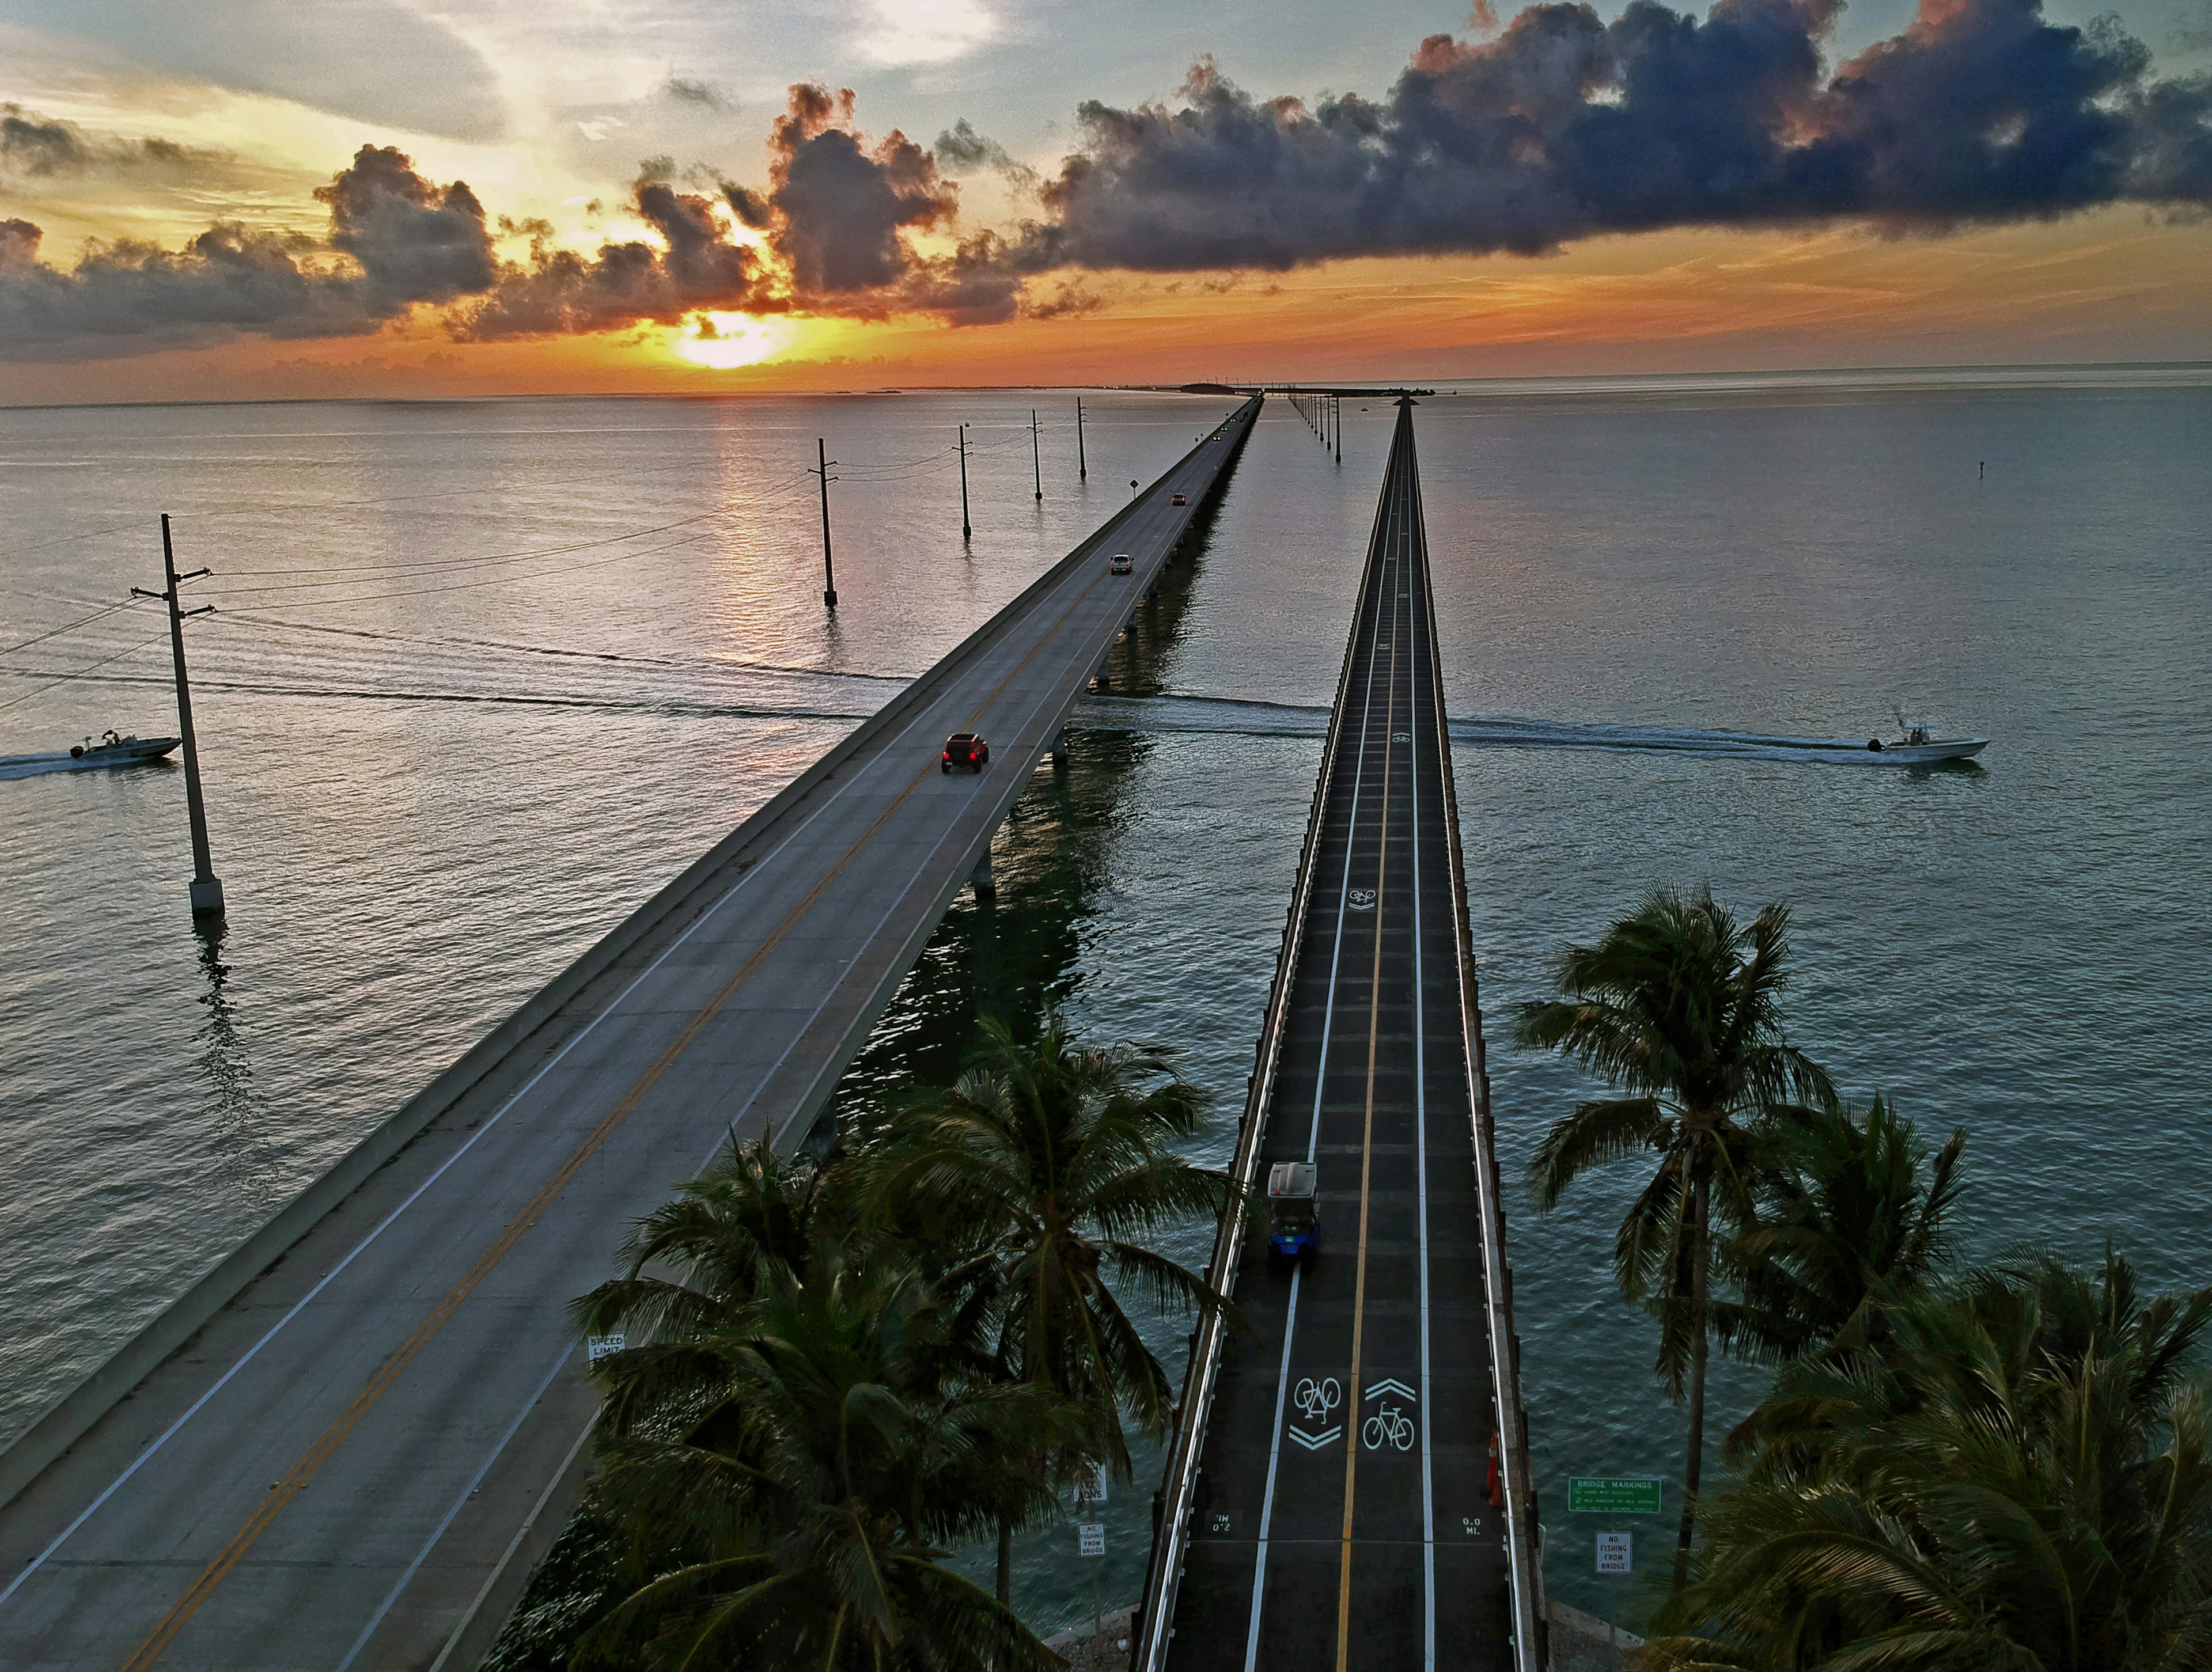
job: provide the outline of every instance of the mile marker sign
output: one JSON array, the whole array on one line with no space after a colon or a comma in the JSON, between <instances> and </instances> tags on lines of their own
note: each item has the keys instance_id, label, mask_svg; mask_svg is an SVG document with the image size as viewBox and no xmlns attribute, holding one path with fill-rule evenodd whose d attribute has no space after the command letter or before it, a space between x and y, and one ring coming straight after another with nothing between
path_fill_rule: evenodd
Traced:
<instances>
[{"instance_id":1,"label":"mile marker sign","mask_svg":"<svg viewBox=\"0 0 2212 1672\"><path fill-rule=\"evenodd\" d=\"M1650 1478L1569 1477L1569 1511L1607 1514L1660 1514L1662 1508L1663 1480Z\"/></svg>"}]
</instances>

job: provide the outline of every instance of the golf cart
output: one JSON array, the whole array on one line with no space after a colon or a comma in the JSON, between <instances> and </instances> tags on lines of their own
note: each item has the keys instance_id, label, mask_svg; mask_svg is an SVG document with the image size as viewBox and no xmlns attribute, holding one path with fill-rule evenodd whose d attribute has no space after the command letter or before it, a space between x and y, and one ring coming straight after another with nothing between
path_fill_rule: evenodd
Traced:
<instances>
[{"instance_id":1,"label":"golf cart","mask_svg":"<svg viewBox=\"0 0 2212 1672\"><path fill-rule=\"evenodd\" d=\"M1319 1238L1316 1207L1316 1168L1310 1163L1275 1163L1269 1170L1267 1187L1269 1243L1267 1257L1270 1273L1280 1274L1293 1263L1310 1268Z\"/></svg>"}]
</instances>

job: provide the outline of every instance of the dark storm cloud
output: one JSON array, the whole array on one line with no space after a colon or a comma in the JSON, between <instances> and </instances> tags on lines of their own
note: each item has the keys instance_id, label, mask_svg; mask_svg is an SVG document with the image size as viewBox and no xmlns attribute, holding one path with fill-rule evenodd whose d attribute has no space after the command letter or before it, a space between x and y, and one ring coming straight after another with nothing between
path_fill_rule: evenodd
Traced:
<instances>
[{"instance_id":1,"label":"dark storm cloud","mask_svg":"<svg viewBox=\"0 0 2212 1672\"><path fill-rule=\"evenodd\" d=\"M2035 0L1925 0L1910 27L1838 66L1822 51L1842 0L1721 0L1700 18L1638 0L1609 23L1590 5L1546 0L1479 42L1431 36L1383 98L1259 99L1201 63L1172 103L1080 107L1081 143L1042 182L964 120L926 149L895 130L874 141L857 127L852 92L799 83L770 131L765 192L653 157L631 185L629 204L653 236L562 251L545 223L493 222L466 184L434 185L395 149L367 145L318 196L330 215L321 236L283 235L218 223L174 252L134 241L92 246L72 270L40 259L40 229L27 218L0 222L0 357L66 357L227 339L369 332L419 307L443 308L446 329L467 340L607 330L708 310L797 310L866 318L918 310L963 325L1088 311L1084 271L1268 270L1357 256L1549 252L1577 239L1668 228L1858 225L1912 232L2057 216L2121 201L2200 214L2212 204L2212 77L2157 78L2148 50L2110 21L2079 29L2048 23ZM50 192L98 163L191 167L199 154L86 135L70 124L0 106L0 169ZM1007 234L971 230L956 241L959 174L989 167L1034 193L1042 213ZM707 109L705 85L670 78L665 95ZM530 236L526 259L501 259L495 236ZM384 16L391 0L346 0L356 21ZM1029 289L1052 273L1073 274L1048 299Z\"/></svg>"},{"instance_id":2,"label":"dark storm cloud","mask_svg":"<svg viewBox=\"0 0 2212 1672\"><path fill-rule=\"evenodd\" d=\"M483 291L492 283L496 265L483 210L466 184L457 181L441 189L413 172L410 159L395 149L364 145L350 167L313 195L331 210L331 245L359 262L372 310L394 313L416 302L441 302Z\"/></svg>"},{"instance_id":3,"label":"dark storm cloud","mask_svg":"<svg viewBox=\"0 0 2212 1672\"><path fill-rule=\"evenodd\" d=\"M804 83L792 87L787 114L776 121L770 136L772 243L788 264L794 287L802 296L856 301L860 293L879 293L905 277L913 264L902 234L908 228L930 228L950 220L957 209L956 190L940 177L931 155L896 130L872 148L852 128L854 96L848 88L834 94L821 84ZM870 311L870 303L858 300L858 311Z\"/></svg>"},{"instance_id":4,"label":"dark storm cloud","mask_svg":"<svg viewBox=\"0 0 2212 1672\"><path fill-rule=\"evenodd\" d=\"M38 259L39 228L16 220L0 247L0 358L66 358L200 344L245 334L287 338L348 335L373 330L419 303L441 303L484 289L495 273L483 210L465 183L438 186L415 173L407 157L395 149L363 146L350 166L314 194L331 211L327 240L218 223L174 252L135 240L94 246L66 273Z\"/></svg>"},{"instance_id":5,"label":"dark storm cloud","mask_svg":"<svg viewBox=\"0 0 2212 1672\"><path fill-rule=\"evenodd\" d=\"M419 305L453 305L446 322L454 335L469 340L607 329L650 319L674 321L691 309L769 306L754 258L726 238L710 201L648 176L635 183L630 204L666 246L611 241L591 258L553 248L544 223L501 229L535 234L531 258L520 263L499 260L483 206L463 181L441 186L416 173L408 157L392 148L362 146L350 166L313 194L330 211L326 237L283 236L221 223L173 252L135 240L94 247L68 272L40 260L40 228L23 219L0 225L0 359L67 359L204 344L246 335L284 338L351 335L374 331Z\"/></svg>"},{"instance_id":6,"label":"dark storm cloud","mask_svg":"<svg viewBox=\"0 0 2212 1672\"><path fill-rule=\"evenodd\" d=\"M87 160L87 149L75 125L40 117L11 102L0 106L0 165L30 174L49 175L81 169Z\"/></svg>"},{"instance_id":7,"label":"dark storm cloud","mask_svg":"<svg viewBox=\"0 0 2212 1672\"><path fill-rule=\"evenodd\" d=\"M37 259L41 232L33 223L16 219L0 227L0 359L68 359L214 341L246 332L283 338L346 334L368 328L372 322L359 281L321 272L302 263L313 245L224 223L212 227L175 252L131 240L94 248L66 274Z\"/></svg>"},{"instance_id":8,"label":"dark storm cloud","mask_svg":"<svg viewBox=\"0 0 2212 1672\"><path fill-rule=\"evenodd\" d=\"M529 261L501 265L487 296L451 319L452 334L466 340L599 331L651 320L674 323L692 309L755 310L775 305L753 255L728 240L708 198L686 194L648 174L633 185L632 207L665 240L665 252L641 241L608 242L592 258L550 246L550 228L538 222Z\"/></svg>"},{"instance_id":9,"label":"dark storm cloud","mask_svg":"<svg viewBox=\"0 0 2212 1672\"><path fill-rule=\"evenodd\" d=\"M188 175L220 170L234 163L233 158L155 137L131 139L88 132L75 123L41 115L14 102L0 103L0 173L51 179L90 173Z\"/></svg>"},{"instance_id":10,"label":"dark storm cloud","mask_svg":"<svg viewBox=\"0 0 2212 1672\"><path fill-rule=\"evenodd\" d=\"M979 133L964 117L957 120L952 129L940 133L932 147L936 161L945 173L957 175L974 173L988 167L1007 168L1018 167L1004 146Z\"/></svg>"},{"instance_id":11,"label":"dark storm cloud","mask_svg":"<svg viewBox=\"0 0 2212 1672\"><path fill-rule=\"evenodd\" d=\"M661 90L665 96L676 102L709 111L727 112L736 109L735 103L718 87L708 82L671 75L665 82Z\"/></svg>"},{"instance_id":12,"label":"dark storm cloud","mask_svg":"<svg viewBox=\"0 0 2212 1672\"><path fill-rule=\"evenodd\" d=\"M1202 63L1174 106L1082 106L1083 144L1043 190L1048 218L1028 228L1012 253L1025 264L1171 271L1243 266L1276 269L1352 255L1541 252L1590 235L1684 226L1804 224L1845 219L1925 229L2053 216L2120 200L2203 207L2212 194L2212 82L2151 82L2148 51L2111 24L2080 29L2046 23L2037 0L1926 0L1913 26L1829 73L1820 47L1839 7L1832 0L1722 0L1701 20L1636 0L1611 24L1588 4L1534 4L1486 43L1429 38L1386 99L1258 100Z\"/></svg>"}]
</instances>

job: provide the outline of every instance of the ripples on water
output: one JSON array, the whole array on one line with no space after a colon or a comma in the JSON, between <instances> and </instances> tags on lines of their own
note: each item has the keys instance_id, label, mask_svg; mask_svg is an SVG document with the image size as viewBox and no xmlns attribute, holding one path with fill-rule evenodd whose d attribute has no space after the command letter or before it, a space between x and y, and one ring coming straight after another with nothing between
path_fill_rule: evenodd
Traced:
<instances>
[{"instance_id":1,"label":"ripples on water","mask_svg":"<svg viewBox=\"0 0 2212 1672\"><path fill-rule=\"evenodd\" d=\"M7 1136L0 1437L35 1412L596 936L968 630L1177 453L1224 403L1137 394L1086 397L1091 483L1076 483L1068 423L1047 430L1045 505L1029 497L1028 410L1073 409L1054 394L707 401L565 401L0 412L0 647L75 620L159 575L154 514L177 514L181 567L212 564L221 613L190 628L226 931L202 939L183 909L189 861L176 768L41 774L0 784L8 957L0 972L0 1113ZM1968 1126L1972 1249L2036 1237L2085 1256L2110 1234L2167 1281L2212 1276L2202 1097L2212 712L2205 531L2212 523L2212 395L2201 387L1908 386L1831 377L1800 387L1717 383L1431 399L1418 419L1479 954L1493 1038L1556 951L1657 883L1710 879L1727 900L1797 905L1796 1031L1858 1095L1881 1088L1929 1127ZM1349 404L1342 469L1273 402L1188 581L1137 645L1066 775L1041 774L1004 836L997 907L957 906L840 1092L848 1104L911 1072L945 1073L975 1006L1013 1010L1056 993L1102 1032L1176 1041L1228 1116L1242 1099L1376 486L1390 414ZM1567 1473L1680 1473L1677 1419L1652 1389L1647 1328L1612 1295L1605 1268L1626 1180L1510 1226L1554 1586L1590 1604L1589 1533L1562 1505ZM122 611L0 660L0 757L49 752L108 726L150 736L173 727L159 617ZM1134 1591L1147 1531L1144 1489L1116 1494L1104 1564L1078 1564L1066 1529L1024 1544L1019 1595L1042 1624L1087 1613L1094 1565L1111 1604ZM1785 740L1866 736L1900 705L1994 741L1978 771L1808 765ZM1556 1064L1492 1054L1504 1164L1513 1174L1577 1084ZM833 453L840 612L824 622L810 461L817 434ZM982 424L974 547L963 552L947 442L963 418ZM47 681L112 654L99 681Z\"/></svg>"}]
</instances>

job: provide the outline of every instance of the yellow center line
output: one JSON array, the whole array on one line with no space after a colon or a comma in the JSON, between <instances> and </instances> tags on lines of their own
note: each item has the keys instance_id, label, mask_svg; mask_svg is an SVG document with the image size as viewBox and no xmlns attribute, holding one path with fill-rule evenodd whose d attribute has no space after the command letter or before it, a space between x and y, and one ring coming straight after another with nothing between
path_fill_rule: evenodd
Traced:
<instances>
[{"instance_id":1,"label":"yellow center line","mask_svg":"<svg viewBox=\"0 0 2212 1672\"><path fill-rule=\"evenodd\" d=\"M1399 635L1395 600L1390 607L1390 672L1384 733L1385 749L1375 906L1375 943L1370 979L1370 1018L1363 1136L1359 1225L1352 1338L1346 1397L1353 1404L1346 1424L1346 1460L1340 1542L1340 1591L1335 1668L1346 1672L1348 1658L1352 1583L1352 1566L1362 1358L1376 1067L1378 1054L1381 970L1383 944L1384 888L1393 760ZM1382 570L1378 599L1395 599L1395 561ZM1378 629L1383 617L1378 607Z\"/></svg>"},{"instance_id":2,"label":"yellow center line","mask_svg":"<svg viewBox=\"0 0 2212 1672\"><path fill-rule=\"evenodd\" d=\"M430 1312L270 1493L266 1499L196 1578L124 1665L123 1672L147 1672L266 1529L524 1235L764 961L922 783L928 780L932 768L918 773L697 1014ZM1097 589L1100 577L1096 570L1061 614L973 712L966 727L974 726Z\"/></svg>"}]
</instances>

